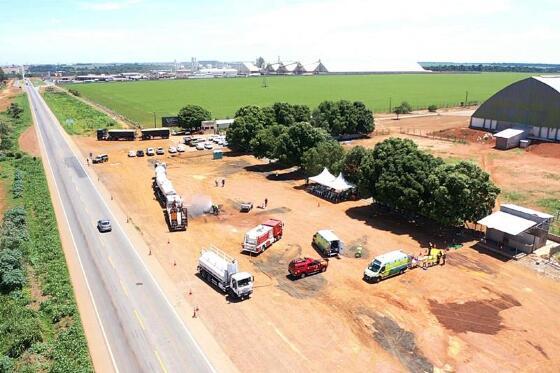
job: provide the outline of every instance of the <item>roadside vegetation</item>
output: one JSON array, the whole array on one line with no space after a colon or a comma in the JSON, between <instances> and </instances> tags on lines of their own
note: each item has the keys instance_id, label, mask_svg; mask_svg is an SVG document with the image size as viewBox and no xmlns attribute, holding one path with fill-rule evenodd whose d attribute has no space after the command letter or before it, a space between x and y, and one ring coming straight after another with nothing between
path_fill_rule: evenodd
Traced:
<instances>
[{"instance_id":1,"label":"roadside vegetation","mask_svg":"<svg viewBox=\"0 0 560 373\"><path fill-rule=\"evenodd\" d=\"M82 102L65 92L51 89L47 90L42 94L45 100L67 133L74 135L87 135L95 132L96 128L118 128L117 122L105 114L97 110L89 105Z\"/></svg>"},{"instance_id":2,"label":"roadside vegetation","mask_svg":"<svg viewBox=\"0 0 560 373\"><path fill-rule=\"evenodd\" d=\"M21 152L18 148L18 137L32 123L26 95L20 95L14 101L20 110L17 117L8 112L0 113L0 176L5 196L5 212L0 228L0 372L89 372L93 371L65 260L60 241L55 217L41 160Z\"/></svg>"},{"instance_id":3,"label":"roadside vegetation","mask_svg":"<svg viewBox=\"0 0 560 373\"><path fill-rule=\"evenodd\" d=\"M185 103L198 105L213 113L216 118L232 118L239 107L251 105L268 106L276 102L300 103L314 108L324 101L348 100L364 102L369 109L377 113L384 112L392 112L395 105L403 101L408 101L414 110L426 108L432 104L440 108L459 106L466 100L470 102L482 102L505 86L532 75L528 73L517 73L445 74L384 74L362 75L276 76L236 79L193 79L108 83L74 84L64 86L79 91L81 95L114 111L145 127L153 126L155 113L157 124L161 124L161 116L174 116Z\"/></svg>"}]
</instances>

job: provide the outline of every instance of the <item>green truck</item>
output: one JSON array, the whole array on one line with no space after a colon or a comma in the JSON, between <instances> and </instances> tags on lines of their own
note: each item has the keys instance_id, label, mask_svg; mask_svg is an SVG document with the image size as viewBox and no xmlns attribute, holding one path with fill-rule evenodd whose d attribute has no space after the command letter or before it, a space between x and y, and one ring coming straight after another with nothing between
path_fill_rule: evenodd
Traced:
<instances>
[{"instance_id":1,"label":"green truck","mask_svg":"<svg viewBox=\"0 0 560 373\"><path fill-rule=\"evenodd\" d=\"M374 258L372 262L368 265L364 271L364 280L377 282L383 279L404 273L410 266L412 262L412 256L409 255L399 250L395 250Z\"/></svg>"},{"instance_id":2,"label":"green truck","mask_svg":"<svg viewBox=\"0 0 560 373\"><path fill-rule=\"evenodd\" d=\"M320 230L315 233L313 237L312 244L321 254L328 257L336 255L342 254L344 250L344 243L335 235L333 231L329 230Z\"/></svg>"}]
</instances>

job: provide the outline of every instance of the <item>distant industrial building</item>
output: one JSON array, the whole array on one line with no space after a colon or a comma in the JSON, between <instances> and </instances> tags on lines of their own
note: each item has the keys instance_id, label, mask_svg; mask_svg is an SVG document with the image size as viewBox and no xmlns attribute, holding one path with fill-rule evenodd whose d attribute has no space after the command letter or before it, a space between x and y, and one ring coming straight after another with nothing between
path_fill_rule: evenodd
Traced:
<instances>
[{"instance_id":1,"label":"distant industrial building","mask_svg":"<svg viewBox=\"0 0 560 373\"><path fill-rule=\"evenodd\" d=\"M470 127L496 133L497 143L497 148L504 149L523 145L523 140L530 139L549 141L560 141L560 76L535 76L518 81L506 87L485 101L473 114L470 121Z\"/></svg>"},{"instance_id":2,"label":"distant industrial building","mask_svg":"<svg viewBox=\"0 0 560 373\"><path fill-rule=\"evenodd\" d=\"M261 68L260 68L251 62L240 62L242 63L232 64L232 67L238 70L238 74L240 75L251 76L261 75L262 72Z\"/></svg>"}]
</instances>

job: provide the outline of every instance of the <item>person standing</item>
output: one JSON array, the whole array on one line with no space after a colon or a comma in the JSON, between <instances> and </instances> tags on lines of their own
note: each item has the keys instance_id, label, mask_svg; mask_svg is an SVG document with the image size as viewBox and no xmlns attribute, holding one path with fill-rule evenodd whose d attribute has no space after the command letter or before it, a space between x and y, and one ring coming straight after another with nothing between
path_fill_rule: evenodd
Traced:
<instances>
[{"instance_id":1,"label":"person standing","mask_svg":"<svg viewBox=\"0 0 560 373\"><path fill-rule=\"evenodd\" d=\"M225 187L225 179L226 178L222 179L222 187Z\"/></svg>"},{"instance_id":2,"label":"person standing","mask_svg":"<svg viewBox=\"0 0 560 373\"><path fill-rule=\"evenodd\" d=\"M265 197L264 204L265 209L266 208L268 203L268 199L266 198Z\"/></svg>"}]
</instances>

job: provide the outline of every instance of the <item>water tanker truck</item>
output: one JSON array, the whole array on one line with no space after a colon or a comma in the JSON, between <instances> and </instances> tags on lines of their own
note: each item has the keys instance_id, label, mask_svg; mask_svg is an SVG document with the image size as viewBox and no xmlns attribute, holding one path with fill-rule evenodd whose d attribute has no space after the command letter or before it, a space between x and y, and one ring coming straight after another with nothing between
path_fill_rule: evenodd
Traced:
<instances>
[{"instance_id":1,"label":"water tanker truck","mask_svg":"<svg viewBox=\"0 0 560 373\"><path fill-rule=\"evenodd\" d=\"M155 174L153 186L157 197L161 204L165 206L165 210L166 218L170 231L178 231L185 230L188 224L187 212L187 208L183 206L183 202L181 196L177 194L171 182L167 177L166 165L163 163L157 163L155 169Z\"/></svg>"},{"instance_id":2,"label":"water tanker truck","mask_svg":"<svg viewBox=\"0 0 560 373\"><path fill-rule=\"evenodd\" d=\"M198 265L197 269L201 277L208 282L234 297L242 299L249 297L253 291L253 285L254 279L252 274L247 272L239 272L237 260L229 256L217 248L211 247L206 249L202 249L201 254L198 261Z\"/></svg>"},{"instance_id":3,"label":"water tanker truck","mask_svg":"<svg viewBox=\"0 0 560 373\"><path fill-rule=\"evenodd\" d=\"M282 238L283 232L283 225L282 221L275 219L270 219L250 230L245 234L244 241L242 245L244 251L258 254L262 252L272 245L275 242Z\"/></svg>"}]
</instances>

